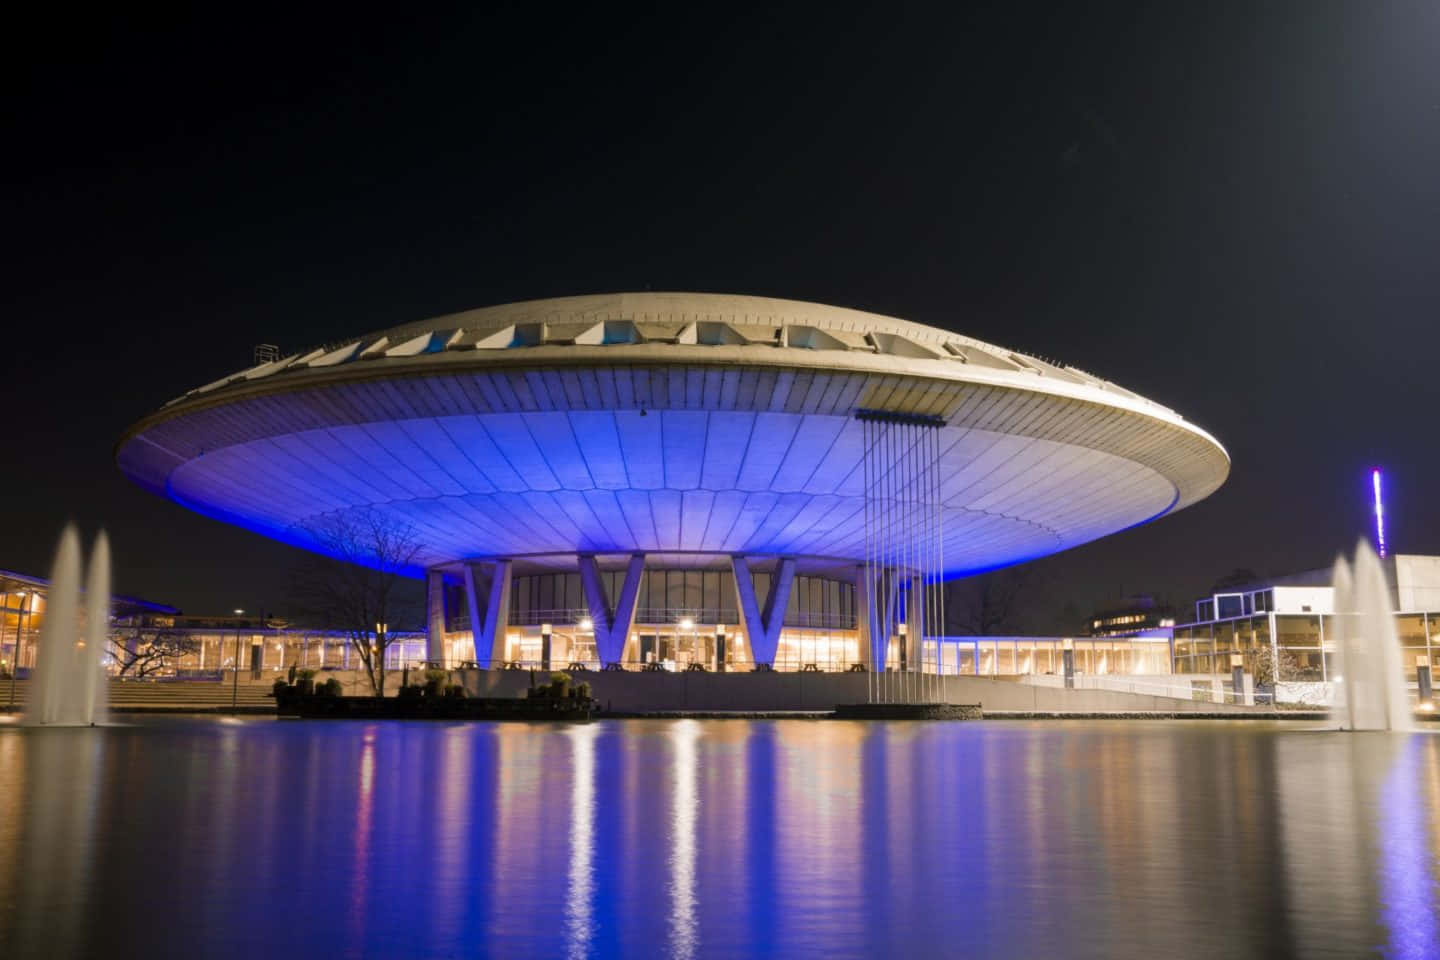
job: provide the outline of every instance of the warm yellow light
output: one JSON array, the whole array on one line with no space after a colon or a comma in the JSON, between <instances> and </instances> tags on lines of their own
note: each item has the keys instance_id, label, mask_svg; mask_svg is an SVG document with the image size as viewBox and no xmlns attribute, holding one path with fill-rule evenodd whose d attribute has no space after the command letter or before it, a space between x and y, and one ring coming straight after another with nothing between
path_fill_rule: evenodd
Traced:
<instances>
[{"instance_id":1,"label":"warm yellow light","mask_svg":"<svg viewBox=\"0 0 1440 960\"><path fill-rule=\"evenodd\" d=\"M593 630L594 625L592 619L588 617L581 619L579 624L579 628L581 631L588 632Z\"/></svg>"},{"instance_id":2,"label":"warm yellow light","mask_svg":"<svg viewBox=\"0 0 1440 960\"><path fill-rule=\"evenodd\" d=\"M689 618L684 618L680 620L679 625L683 629L693 629L694 625L693 619Z\"/></svg>"}]
</instances>

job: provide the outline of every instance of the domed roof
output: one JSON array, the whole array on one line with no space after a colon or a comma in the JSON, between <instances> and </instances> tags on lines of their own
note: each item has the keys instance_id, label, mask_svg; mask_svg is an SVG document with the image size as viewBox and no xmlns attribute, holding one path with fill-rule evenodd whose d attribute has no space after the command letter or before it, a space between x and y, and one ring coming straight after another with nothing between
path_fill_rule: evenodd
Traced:
<instances>
[{"instance_id":1,"label":"domed roof","mask_svg":"<svg viewBox=\"0 0 1440 960\"><path fill-rule=\"evenodd\" d=\"M1175 511L1210 495L1229 475L1229 457L1214 439L1170 410L1087 373L929 326L849 309L778 299L707 294L643 293L560 298L502 305L410 323L263 363L189 392L132 426L117 448L117 464L137 483L203 513L308 547L317 518L380 509L425 533L425 567L479 557L641 552L657 555L787 554L849 561L864 555L863 417L920 419L940 429L946 571L956 573L1042 556Z\"/></svg>"},{"instance_id":2,"label":"domed roof","mask_svg":"<svg viewBox=\"0 0 1440 960\"><path fill-rule=\"evenodd\" d=\"M229 386L309 371L359 372L365 361L445 362L469 354L469 362L508 362L520 359L514 351L540 347L605 347L616 362L628 347L646 346L645 362L664 362L667 354L654 352L655 346L749 348L739 355L753 362L776 362L778 356L762 357L761 349L785 351L791 361L795 351L819 352L818 363L849 365L867 357L900 362L889 367L909 372L907 361L942 361L946 373L960 375L961 370L1049 377L1053 382L1092 386L1118 397L1140 400L1135 394L1085 372L935 327L864 311L785 299L723 294L644 292L563 297L490 306L413 322L299 352L237 372L188 392L176 401L202 396Z\"/></svg>"}]
</instances>

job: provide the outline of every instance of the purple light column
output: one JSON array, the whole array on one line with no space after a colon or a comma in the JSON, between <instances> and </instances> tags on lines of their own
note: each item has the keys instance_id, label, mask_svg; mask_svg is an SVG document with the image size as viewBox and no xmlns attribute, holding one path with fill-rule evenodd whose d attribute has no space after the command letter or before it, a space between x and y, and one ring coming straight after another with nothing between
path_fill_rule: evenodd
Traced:
<instances>
[{"instance_id":1,"label":"purple light column","mask_svg":"<svg viewBox=\"0 0 1440 960\"><path fill-rule=\"evenodd\" d=\"M1376 526L1378 555L1381 559L1385 558L1387 553L1384 526L1384 515L1382 493L1382 471L1375 467L1372 471L1372 482L1374 497L1374 507Z\"/></svg>"}]
</instances>

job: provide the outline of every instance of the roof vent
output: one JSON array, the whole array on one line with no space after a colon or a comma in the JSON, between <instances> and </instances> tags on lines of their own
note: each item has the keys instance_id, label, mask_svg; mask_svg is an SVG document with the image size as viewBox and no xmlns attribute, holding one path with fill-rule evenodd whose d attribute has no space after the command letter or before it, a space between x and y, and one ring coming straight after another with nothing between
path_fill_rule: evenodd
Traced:
<instances>
[{"instance_id":1,"label":"roof vent","mask_svg":"<svg viewBox=\"0 0 1440 960\"><path fill-rule=\"evenodd\" d=\"M278 345L267 343L263 343L255 346L253 352L253 362L257 365L267 363L272 363L279 360L281 355Z\"/></svg>"}]
</instances>

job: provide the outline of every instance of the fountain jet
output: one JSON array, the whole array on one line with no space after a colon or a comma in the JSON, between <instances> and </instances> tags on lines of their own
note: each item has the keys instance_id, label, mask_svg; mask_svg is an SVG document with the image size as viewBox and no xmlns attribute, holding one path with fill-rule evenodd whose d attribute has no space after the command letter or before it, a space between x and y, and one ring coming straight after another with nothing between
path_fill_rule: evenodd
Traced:
<instances>
[{"instance_id":1,"label":"fountain jet","mask_svg":"<svg viewBox=\"0 0 1440 960\"><path fill-rule=\"evenodd\" d=\"M79 536L73 524L63 530L52 570L33 680L31 700L25 711L26 725L90 725L105 719L107 697L101 661L109 626L110 586L110 551L103 531L97 538L90 560L82 614L80 583L82 562Z\"/></svg>"},{"instance_id":2,"label":"fountain jet","mask_svg":"<svg viewBox=\"0 0 1440 960\"><path fill-rule=\"evenodd\" d=\"M1334 573L1337 692L1332 713L1346 730L1411 730L1413 721L1389 590L1379 558L1364 538L1357 545L1352 564L1337 556Z\"/></svg>"}]
</instances>

